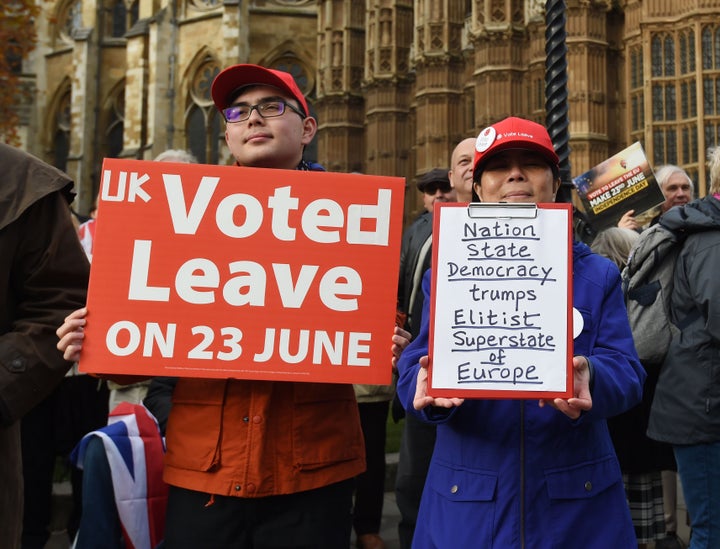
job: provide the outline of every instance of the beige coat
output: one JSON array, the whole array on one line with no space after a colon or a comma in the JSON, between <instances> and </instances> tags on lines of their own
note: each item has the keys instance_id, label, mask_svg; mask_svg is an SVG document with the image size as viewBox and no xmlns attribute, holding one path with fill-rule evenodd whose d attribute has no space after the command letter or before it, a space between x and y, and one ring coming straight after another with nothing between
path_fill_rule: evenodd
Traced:
<instances>
[{"instance_id":1,"label":"beige coat","mask_svg":"<svg viewBox=\"0 0 720 549\"><path fill-rule=\"evenodd\" d=\"M379 385L359 384L353 385L356 398L359 403L367 403L389 401L393 399L395 393L396 379L394 375L391 385Z\"/></svg>"},{"instance_id":2,"label":"beige coat","mask_svg":"<svg viewBox=\"0 0 720 549\"><path fill-rule=\"evenodd\" d=\"M56 348L57 338L54 332L69 312L84 305L89 267L72 222L68 203L72 197L72 182L66 175L31 156L14 148L0 144L0 256L0 368L0 499L0 547L13 549L19 546L23 509L19 419L54 389L70 365Z\"/></svg>"}]
</instances>

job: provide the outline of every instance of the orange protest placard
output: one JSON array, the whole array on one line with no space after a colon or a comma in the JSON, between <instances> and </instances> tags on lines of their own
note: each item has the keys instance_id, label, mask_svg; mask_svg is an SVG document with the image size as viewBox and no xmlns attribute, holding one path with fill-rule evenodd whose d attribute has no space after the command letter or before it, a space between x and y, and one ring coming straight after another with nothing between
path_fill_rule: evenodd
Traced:
<instances>
[{"instance_id":1,"label":"orange protest placard","mask_svg":"<svg viewBox=\"0 0 720 549\"><path fill-rule=\"evenodd\" d=\"M89 288L86 336L79 368L91 373L385 384L391 381L391 337L395 319L400 240L403 214L404 180L400 178L328 173L106 159L103 168Z\"/></svg>"}]
</instances>

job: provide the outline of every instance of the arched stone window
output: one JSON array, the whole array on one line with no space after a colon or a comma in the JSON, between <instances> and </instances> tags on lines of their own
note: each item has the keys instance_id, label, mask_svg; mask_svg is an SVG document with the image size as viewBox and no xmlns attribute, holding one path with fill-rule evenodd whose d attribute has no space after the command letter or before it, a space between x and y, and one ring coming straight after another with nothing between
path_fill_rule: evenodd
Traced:
<instances>
[{"instance_id":1,"label":"arched stone window","mask_svg":"<svg viewBox=\"0 0 720 549\"><path fill-rule=\"evenodd\" d=\"M641 44L630 47L629 60L630 58L630 73L629 77L630 87L630 127L633 140L638 141L642 141L645 120L644 111L644 72L643 53Z\"/></svg>"},{"instance_id":2,"label":"arched stone window","mask_svg":"<svg viewBox=\"0 0 720 549\"><path fill-rule=\"evenodd\" d=\"M106 0L105 15L105 29L106 37L117 38L122 38L133 25L138 21L139 13L139 0Z\"/></svg>"},{"instance_id":3,"label":"arched stone window","mask_svg":"<svg viewBox=\"0 0 720 549\"><path fill-rule=\"evenodd\" d=\"M195 7L201 9L211 9L219 6L222 4L222 0L190 0L190 3Z\"/></svg>"},{"instance_id":4,"label":"arched stone window","mask_svg":"<svg viewBox=\"0 0 720 549\"><path fill-rule=\"evenodd\" d=\"M70 147L71 117L71 90L68 84L57 104L54 119L54 123L55 129L53 133L53 165L62 171L66 171Z\"/></svg>"},{"instance_id":5,"label":"arched stone window","mask_svg":"<svg viewBox=\"0 0 720 549\"><path fill-rule=\"evenodd\" d=\"M720 69L720 26L705 26L702 31L702 59L703 69Z\"/></svg>"},{"instance_id":6,"label":"arched stone window","mask_svg":"<svg viewBox=\"0 0 720 549\"><path fill-rule=\"evenodd\" d=\"M651 43L652 77L672 76L675 74L675 46L674 39L669 35L665 33L661 33L653 36Z\"/></svg>"},{"instance_id":7,"label":"arched stone window","mask_svg":"<svg viewBox=\"0 0 720 549\"><path fill-rule=\"evenodd\" d=\"M222 117L213 104L210 92L212 81L220 70L218 63L212 58L208 56L200 64L193 75L190 84L185 117L185 126L188 148L200 163L217 164L219 160L219 141L223 138Z\"/></svg>"},{"instance_id":8,"label":"arched stone window","mask_svg":"<svg viewBox=\"0 0 720 549\"><path fill-rule=\"evenodd\" d=\"M125 93L125 87L121 86L116 92L111 100L108 122L105 132L104 152L103 156L113 158L118 158L123 149L124 145L124 115Z\"/></svg>"},{"instance_id":9,"label":"arched stone window","mask_svg":"<svg viewBox=\"0 0 720 549\"><path fill-rule=\"evenodd\" d=\"M706 116L715 116L720 115L720 26L705 26L702 31L702 54L703 76L703 111ZM718 144L717 135L712 132L707 136L711 139L706 141L706 146L714 146Z\"/></svg>"},{"instance_id":10,"label":"arched stone window","mask_svg":"<svg viewBox=\"0 0 720 549\"><path fill-rule=\"evenodd\" d=\"M695 70L695 34L693 29L688 29L690 30L681 31L680 36L680 73L683 74L693 73Z\"/></svg>"},{"instance_id":11,"label":"arched stone window","mask_svg":"<svg viewBox=\"0 0 720 549\"><path fill-rule=\"evenodd\" d=\"M81 0L68 0L65 4L61 6L58 12L57 23L55 35L55 45L59 46L63 44L73 44L73 32L82 28L82 4Z\"/></svg>"},{"instance_id":12,"label":"arched stone window","mask_svg":"<svg viewBox=\"0 0 720 549\"><path fill-rule=\"evenodd\" d=\"M315 98L315 79L313 74L303 62L298 57L291 53L286 53L269 64L270 67L290 73L300 89L305 96L310 110L310 115L317 119L317 114L314 108L313 101ZM316 134L315 138L306 147L303 156L305 160L316 162L318 157L318 140Z\"/></svg>"},{"instance_id":13,"label":"arched stone window","mask_svg":"<svg viewBox=\"0 0 720 549\"><path fill-rule=\"evenodd\" d=\"M108 19L110 23L109 28L109 35L113 37L122 37L127 31L127 9L124 0L115 0L114 4L108 9L109 15Z\"/></svg>"},{"instance_id":14,"label":"arched stone window","mask_svg":"<svg viewBox=\"0 0 720 549\"><path fill-rule=\"evenodd\" d=\"M720 145L720 25L707 25L702 28L701 35L702 83L702 110L704 117L702 121L702 129L704 136L704 147L708 148Z\"/></svg>"},{"instance_id":15,"label":"arched stone window","mask_svg":"<svg viewBox=\"0 0 720 549\"><path fill-rule=\"evenodd\" d=\"M676 45L676 38L668 32L660 32L652 35L651 42L651 108L653 127L652 131L653 151L653 164L671 163L678 164L678 130L676 123L678 116L677 82L674 77L677 72ZM681 44L680 56L683 52Z\"/></svg>"}]
</instances>

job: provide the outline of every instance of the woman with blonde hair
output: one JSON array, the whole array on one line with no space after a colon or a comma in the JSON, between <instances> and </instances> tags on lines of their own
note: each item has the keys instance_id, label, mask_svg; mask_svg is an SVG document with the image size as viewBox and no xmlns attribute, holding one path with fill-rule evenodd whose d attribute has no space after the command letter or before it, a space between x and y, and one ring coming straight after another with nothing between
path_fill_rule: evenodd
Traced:
<instances>
[{"instance_id":1,"label":"woman with blonde hair","mask_svg":"<svg viewBox=\"0 0 720 549\"><path fill-rule=\"evenodd\" d=\"M639 237L639 233L635 231L628 229L616 227L611 227L600 232L595 238L590 246L592 251L609 259L622 271L627 263L630 251Z\"/></svg>"}]
</instances>

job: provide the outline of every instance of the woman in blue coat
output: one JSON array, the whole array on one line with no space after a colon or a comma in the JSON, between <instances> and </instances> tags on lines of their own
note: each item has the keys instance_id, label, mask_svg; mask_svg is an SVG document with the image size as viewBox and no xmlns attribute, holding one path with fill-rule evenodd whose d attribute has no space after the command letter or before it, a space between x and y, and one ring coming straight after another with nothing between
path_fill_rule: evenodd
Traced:
<instances>
[{"instance_id":1,"label":"woman in blue coat","mask_svg":"<svg viewBox=\"0 0 720 549\"><path fill-rule=\"evenodd\" d=\"M455 398L434 398L427 393L429 298L425 302L421 332L400 358L398 393L408 411L437 426L437 440L423 495L413 543L413 548L567 548L628 549L637 547L620 471L605 420L640 403L645 374L635 352L625 310L618 269L608 260L594 254L582 243L573 243L573 306L576 311L574 350L574 397L565 400L466 400ZM526 120L510 117L486 129L478 136L474 165L474 191L482 202L553 202L560 183L558 161L545 127ZM431 281L427 272L422 283L427 297Z\"/></svg>"}]
</instances>

